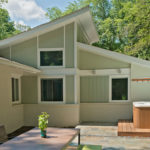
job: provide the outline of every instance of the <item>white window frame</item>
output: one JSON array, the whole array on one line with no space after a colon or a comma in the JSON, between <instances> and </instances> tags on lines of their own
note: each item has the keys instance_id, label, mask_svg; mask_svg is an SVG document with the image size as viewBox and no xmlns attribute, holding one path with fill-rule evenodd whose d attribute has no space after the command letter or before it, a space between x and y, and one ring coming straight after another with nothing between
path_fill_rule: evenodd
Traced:
<instances>
[{"instance_id":1,"label":"white window frame","mask_svg":"<svg viewBox=\"0 0 150 150\"><path fill-rule=\"evenodd\" d=\"M65 67L65 55L64 50L65 52L64 48L38 48L38 67L41 68L60 68ZM41 65L40 56L40 52L42 52L43 51L47 51L48 52L49 51L54 52L58 51L62 51L62 56L63 54L62 58L63 56L62 60L63 59L62 63L64 63L60 66L41 66L40 63Z\"/></svg>"},{"instance_id":2,"label":"white window frame","mask_svg":"<svg viewBox=\"0 0 150 150\"><path fill-rule=\"evenodd\" d=\"M66 85L65 87L65 76L39 76L38 79L38 103L47 104L64 104L65 102L65 98L66 98L65 94L66 90L65 89ZM42 101L41 98L41 80L43 79L62 79L63 81L63 101L57 101L59 102L55 101Z\"/></svg>"},{"instance_id":3,"label":"white window frame","mask_svg":"<svg viewBox=\"0 0 150 150\"><path fill-rule=\"evenodd\" d=\"M11 77L11 100L12 104L20 104L21 102L21 75L16 74L12 74ZM18 83L19 85L18 84L19 95L19 99L16 101L12 101L12 78L17 79L18 79Z\"/></svg>"},{"instance_id":4,"label":"white window frame","mask_svg":"<svg viewBox=\"0 0 150 150\"><path fill-rule=\"evenodd\" d=\"M112 75L110 76L109 77L109 102L129 102L130 100L130 76L128 75ZM112 79L122 79L123 78L127 78L128 80L128 99L126 100L112 100Z\"/></svg>"}]
</instances>

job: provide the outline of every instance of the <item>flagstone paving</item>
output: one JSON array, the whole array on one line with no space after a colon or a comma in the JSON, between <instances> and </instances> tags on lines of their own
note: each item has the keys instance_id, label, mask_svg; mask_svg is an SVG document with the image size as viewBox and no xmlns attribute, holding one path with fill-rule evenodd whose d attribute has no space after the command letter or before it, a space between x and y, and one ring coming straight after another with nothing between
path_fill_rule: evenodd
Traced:
<instances>
[{"instance_id":1,"label":"flagstone paving","mask_svg":"<svg viewBox=\"0 0 150 150\"><path fill-rule=\"evenodd\" d=\"M123 137L117 136L117 125L111 124L106 124L102 123L104 124L94 124L96 125L89 124L85 124L79 125L76 127L81 129L81 144L87 144L102 145L103 149L104 150L150 150L150 138L134 137ZM73 142L73 144L77 143L77 137Z\"/></svg>"}]
</instances>

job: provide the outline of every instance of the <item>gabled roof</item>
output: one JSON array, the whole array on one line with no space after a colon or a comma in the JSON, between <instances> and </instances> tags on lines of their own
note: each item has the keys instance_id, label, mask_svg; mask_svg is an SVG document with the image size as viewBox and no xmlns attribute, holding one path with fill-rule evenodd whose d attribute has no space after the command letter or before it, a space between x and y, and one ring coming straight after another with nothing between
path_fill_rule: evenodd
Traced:
<instances>
[{"instance_id":1,"label":"gabled roof","mask_svg":"<svg viewBox=\"0 0 150 150\"><path fill-rule=\"evenodd\" d=\"M41 34L43 34L50 31L60 27L64 25L72 22L75 21L80 25L84 28L85 33L87 36L88 40L90 44L95 42L99 40L97 30L96 32L96 28L93 22L89 7L85 7L72 13L59 18L44 24L43 24L31 29L31 30L24 32L21 33L12 37L0 41L0 48L3 48L7 46L12 46L10 45L16 44L23 41L33 38Z\"/></svg>"},{"instance_id":2,"label":"gabled roof","mask_svg":"<svg viewBox=\"0 0 150 150\"><path fill-rule=\"evenodd\" d=\"M0 64L9 66L17 68L29 73L36 74L42 72L40 70L26 65L18 63L19 62L12 61L5 58L0 57Z\"/></svg>"},{"instance_id":3,"label":"gabled roof","mask_svg":"<svg viewBox=\"0 0 150 150\"><path fill-rule=\"evenodd\" d=\"M145 60L130 56L116 52L108 50L93 46L85 44L78 42L78 48L82 48L81 49L86 51L89 52L99 55L113 59L128 63L132 64L136 64L141 66L148 67L150 68L150 61Z\"/></svg>"}]
</instances>

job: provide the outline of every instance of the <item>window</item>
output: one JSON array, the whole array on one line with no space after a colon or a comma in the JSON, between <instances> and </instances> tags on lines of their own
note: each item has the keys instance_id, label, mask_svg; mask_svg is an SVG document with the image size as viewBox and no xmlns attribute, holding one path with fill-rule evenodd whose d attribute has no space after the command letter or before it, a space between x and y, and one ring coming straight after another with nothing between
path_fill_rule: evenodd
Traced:
<instances>
[{"instance_id":1,"label":"window","mask_svg":"<svg viewBox=\"0 0 150 150\"><path fill-rule=\"evenodd\" d=\"M59 50L55 51L40 51L40 66L63 66L63 51L62 50Z\"/></svg>"},{"instance_id":2,"label":"window","mask_svg":"<svg viewBox=\"0 0 150 150\"><path fill-rule=\"evenodd\" d=\"M12 78L12 102L19 102L19 79L15 78Z\"/></svg>"},{"instance_id":3,"label":"window","mask_svg":"<svg viewBox=\"0 0 150 150\"><path fill-rule=\"evenodd\" d=\"M47 102L63 102L63 81L62 77L60 80L60 78L56 79L51 79L51 78L49 79L41 79L41 101L44 102L44 101Z\"/></svg>"},{"instance_id":4,"label":"window","mask_svg":"<svg viewBox=\"0 0 150 150\"><path fill-rule=\"evenodd\" d=\"M129 84L128 77L113 77L115 78L111 78L110 85L111 83L110 87L111 85L110 91L111 89L110 93L111 91L110 96L111 94L110 100L113 101L128 101L129 99Z\"/></svg>"}]
</instances>

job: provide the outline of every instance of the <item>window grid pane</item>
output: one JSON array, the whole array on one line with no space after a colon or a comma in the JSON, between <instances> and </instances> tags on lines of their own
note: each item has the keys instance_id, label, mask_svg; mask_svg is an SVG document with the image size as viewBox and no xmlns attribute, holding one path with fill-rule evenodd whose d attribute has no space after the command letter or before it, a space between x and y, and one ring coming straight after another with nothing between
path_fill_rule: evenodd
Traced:
<instances>
[{"instance_id":1,"label":"window grid pane","mask_svg":"<svg viewBox=\"0 0 150 150\"><path fill-rule=\"evenodd\" d=\"M14 84L14 78L12 78L12 99L13 103L15 101L15 97Z\"/></svg>"},{"instance_id":2,"label":"window grid pane","mask_svg":"<svg viewBox=\"0 0 150 150\"><path fill-rule=\"evenodd\" d=\"M128 78L121 78L119 79L112 79L112 100L128 100Z\"/></svg>"},{"instance_id":3,"label":"window grid pane","mask_svg":"<svg viewBox=\"0 0 150 150\"><path fill-rule=\"evenodd\" d=\"M18 101L19 101L19 80L18 79L12 78L12 100L13 102Z\"/></svg>"},{"instance_id":4,"label":"window grid pane","mask_svg":"<svg viewBox=\"0 0 150 150\"><path fill-rule=\"evenodd\" d=\"M58 102L63 101L63 79L41 79L41 101L53 101L57 102L58 100Z\"/></svg>"},{"instance_id":5,"label":"window grid pane","mask_svg":"<svg viewBox=\"0 0 150 150\"><path fill-rule=\"evenodd\" d=\"M63 64L63 51L41 51L40 54L40 66L62 66Z\"/></svg>"}]
</instances>

